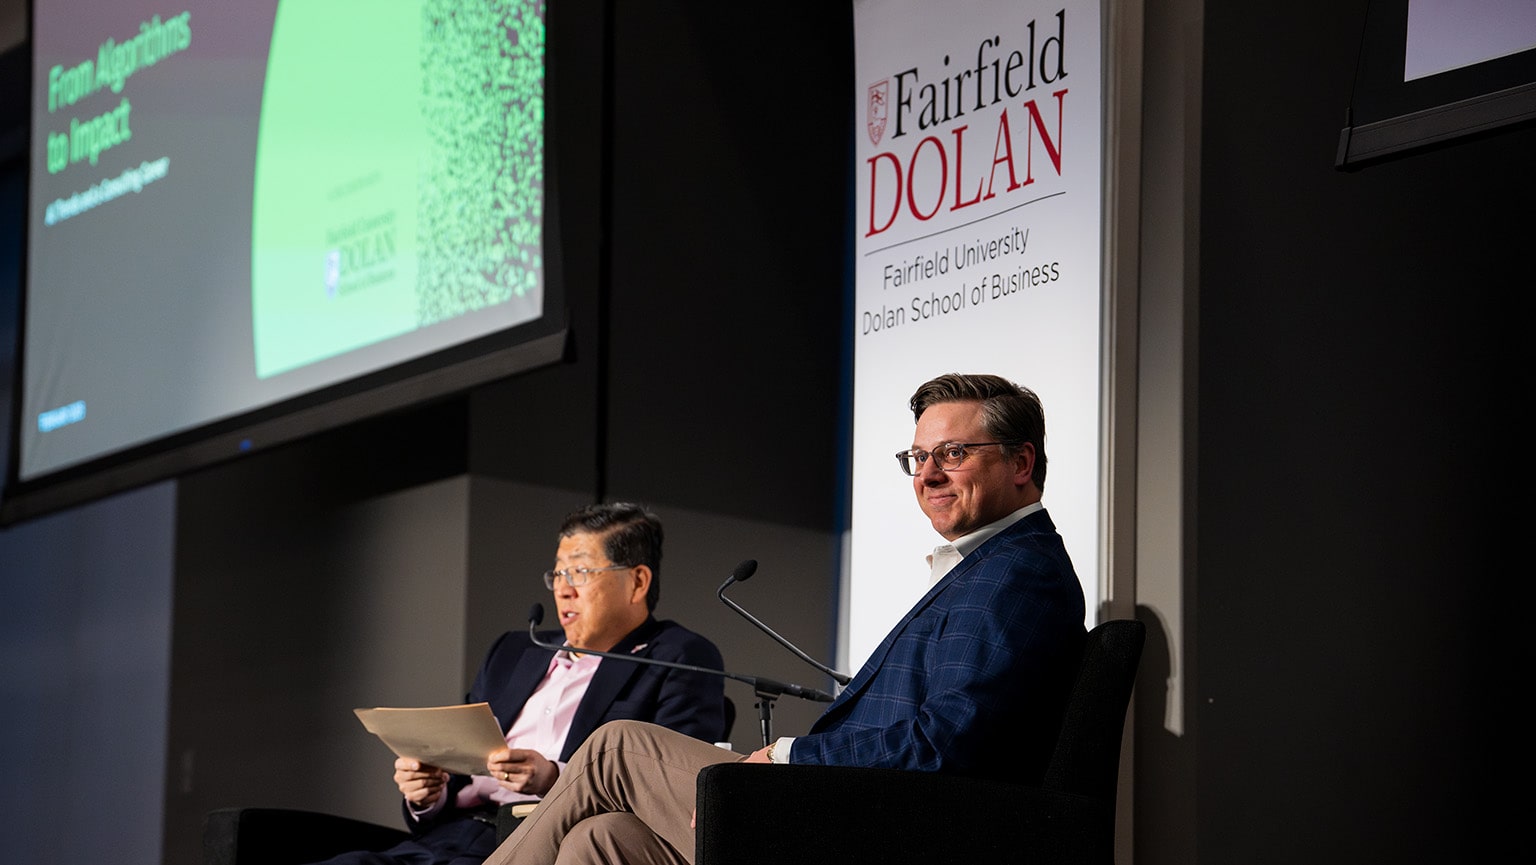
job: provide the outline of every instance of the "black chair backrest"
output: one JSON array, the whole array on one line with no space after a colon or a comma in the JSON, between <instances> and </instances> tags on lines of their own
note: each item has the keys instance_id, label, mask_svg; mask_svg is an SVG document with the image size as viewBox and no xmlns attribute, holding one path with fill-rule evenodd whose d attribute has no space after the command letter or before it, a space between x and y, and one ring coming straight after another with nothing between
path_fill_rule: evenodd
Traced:
<instances>
[{"instance_id":1,"label":"black chair backrest","mask_svg":"<svg viewBox=\"0 0 1536 865\"><path fill-rule=\"evenodd\" d=\"M1106 621L1089 630L1075 684L1069 696L1058 741L1041 786L1048 789L1114 801L1124 722L1145 639L1146 626L1140 621L1123 619Z\"/></svg>"}]
</instances>

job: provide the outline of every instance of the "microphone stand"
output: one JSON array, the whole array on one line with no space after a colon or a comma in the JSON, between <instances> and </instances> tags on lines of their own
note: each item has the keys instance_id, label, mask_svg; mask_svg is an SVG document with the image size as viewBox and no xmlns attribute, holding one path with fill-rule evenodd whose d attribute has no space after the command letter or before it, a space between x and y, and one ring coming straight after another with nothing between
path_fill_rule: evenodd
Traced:
<instances>
[{"instance_id":1,"label":"microphone stand","mask_svg":"<svg viewBox=\"0 0 1536 865\"><path fill-rule=\"evenodd\" d=\"M738 613L784 647L812 666L830 676L840 684L846 686L851 681L851 677L839 672L816 660L763 623L724 594L727 587L735 582L745 582L757 569L757 561L749 559L741 562L717 591L717 597L729 607Z\"/></svg>"},{"instance_id":2,"label":"microphone stand","mask_svg":"<svg viewBox=\"0 0 1536 865\"><path fill-rule=\"evenodd\" d=\"M659 666L724 677L745 683L752 687L758 699L760 726L763 747L768 746L773 740L771 733L771 715L773 700L785 694L818 702L832 702L833 696L817 689L782 682L764 677L742 675L711 668L632 655L614 653L545 642L538 637L536 629L543 619L543 604L535 604L529 614L529 637L534 644L542 648Z\"/></svg>"}]
</instances>

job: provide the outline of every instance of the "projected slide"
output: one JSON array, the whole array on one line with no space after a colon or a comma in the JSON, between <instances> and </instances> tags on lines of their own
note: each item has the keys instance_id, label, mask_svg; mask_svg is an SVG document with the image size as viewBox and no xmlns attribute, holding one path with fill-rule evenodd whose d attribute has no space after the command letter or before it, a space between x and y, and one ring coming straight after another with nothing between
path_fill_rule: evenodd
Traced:
<instances>
[{"instance_id":1,"label":"projected slide","mask_svg":"<svg viewBox=\"0 0 1536 865\"><path fill-rule=\"evenodd\" d=\"M537 0L246 0L242 2L125 0L38 0L34 5L34 90L19 475L22 481L262 408L538 320L544 313L544 3Z\"/></svg>"}]
</instances>

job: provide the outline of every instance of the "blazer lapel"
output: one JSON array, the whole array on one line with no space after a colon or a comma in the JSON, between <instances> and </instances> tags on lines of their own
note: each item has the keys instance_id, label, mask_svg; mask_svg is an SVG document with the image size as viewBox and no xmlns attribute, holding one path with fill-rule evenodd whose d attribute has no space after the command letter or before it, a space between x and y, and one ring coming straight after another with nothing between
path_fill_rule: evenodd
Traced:
<instances>
[{"instance_id":1,"label":"blazer lapel","mask_svg":"<svg viewBox=\"0 0 1536 865\"><path fill-rule=\"evenodd\" d=\"M490 703L504 735L523 706L546 675L553 652L531 645L518 658L505 686L496 693ZM549 641L563 640L563 634L555 631L551 634L541 634L539 638Z\"/></svg>"},{"instance_id":2,"label":"blazer lapel","mask_svg":"<svg viewBox=\"0 0 1536 865\"><path fill-rule=\"evenodd\" d=\"M972 567L978 559L967 556L924 594L891 629L862 666L856 675L823 714L823 718L831 715L836 708L865 689L900 635L915 617L932 605L935 599L961 575Z\"/></svg>"},{"instance_id":3,"label":"blazer lapel","mask_svg":"<svg viewBox=\"0 0 1536 865\"><path fill-rule=\"evenodd\" d=\"M574 715L562 757L574 750L570 744L583 742L602 720L609 707L632 679L641 674L646 665L606 657L599 665ZM608 651L613 654L645 657L648 653L650 640L660 628L654 617L649 619Z\"/></svg>"},{"instance_id":4,"label":"blazer lapel","mask_svg":"<svg viewBox=\"0 0 1536 865\"><path fill-rule=\"evenodd\" d=\"M896 624L871 654L855 676L813 726L813 731L821 726L821 722L831 716L844 704L866 688L901 634L913 619L933 604L935 600L957 580L978 565L994 545L1013 537L1034 531L1031 524L1045 511L1041 510L1020 520L991 538L963 559L921 597Z\"/></svg>"}]
</instances>

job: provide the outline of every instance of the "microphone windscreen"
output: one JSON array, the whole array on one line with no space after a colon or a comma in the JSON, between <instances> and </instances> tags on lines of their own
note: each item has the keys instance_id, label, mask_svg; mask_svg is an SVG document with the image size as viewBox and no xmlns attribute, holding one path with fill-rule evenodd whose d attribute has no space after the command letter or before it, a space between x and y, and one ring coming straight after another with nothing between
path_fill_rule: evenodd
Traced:
<instances>
[{"instance_id":1,"label":"microphone windscreen","mask_svg":"<svg viewBox=\"0 0 1536 865\"><path fill-rule=\"evenodd\" d=\"M756 571L758 564L756 560L749 559L743 561L737 566L732 573L733 580L738 582L745 581L751 577Z\"/></svg>"},{"instance_id":2,"label":"microphone windscreen","mask_svg":"<svg viewBox=\"0 0 1536 865\"><path fill-rule=\"evenodd\" d=\"M529 614L529 621L531 626L536 627L541 624L544 617L544 609L542 603L535 603L531 608Z\"/></svg>"}]
</instances>

